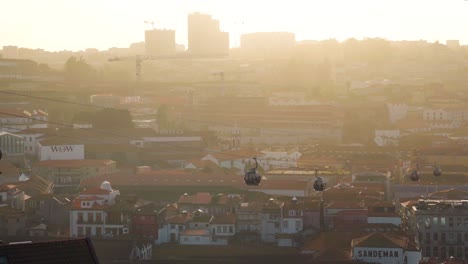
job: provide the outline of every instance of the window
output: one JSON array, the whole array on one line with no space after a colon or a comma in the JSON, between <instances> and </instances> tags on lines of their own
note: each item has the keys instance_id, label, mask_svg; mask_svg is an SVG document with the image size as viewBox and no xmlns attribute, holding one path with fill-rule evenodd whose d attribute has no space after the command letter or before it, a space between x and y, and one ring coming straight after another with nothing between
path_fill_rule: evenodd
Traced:
<instances>
[{"instance_id":1,"label":"window","mask_svg":"<svg viewBox=\"0 0 468 264\"><path fill-rule=\"evenodd\" d=\"M441 241L444 242L446 241L446 233L441 233Z\"/></svg>"},{"instance_id":2,"label":"window","mask_svg":"<svg viewBox=\"0 0 468 264\"><path fill-rule=\"evenodd\" d=\"M184 241L188 241L188 237L184 237L183 240Z\"/></svg>"},{"instance_id":3,"label":"window","mask_svg":"<svg viewBox=\"0 0 468 264\"><path fill-rule=\"evenodd\" d=\"M425 234L425 240L426 244L428 242L430 242L431 238L430 234L431 235L429 232Z\"/></svg>"},{"instance_id":4,"label":"window","mask_svg":"<svg viewBox=\"0 0 468 264\"><path fill-rule=\"evenodd\" d=\"M175 225L173 224L171 224L171 229L175 229Z\"/></svg>"},{"instance_id":5,"label":"window","mask_svg":"<svg viewBox=\"0 0 468 264\"><path fill-rule=\"evenodd\" d=\"M438 241L438 233L434 233L433 235L433 239L434 241Z\"/></svg>"},{"instance_id":6,"label":"window","mask_svg":"<svg viewBox=\"0 0 468 264\"><path fill-rule=\"evenodd\" d=\"M82 236L83 234L83 227L79 226L77 229L77 234L78 236Z\"/></svg>"},{"instance_id":7,"label":"window","mask_svg":"<svg viewBox=\"0 0 468 264\"><path fill-rule=\"evenodd\" d=\"M449 227L453 227L453 218L451 217L449 217Z\"/></svg>"},{"instance_id":8,"label":"window","mask_svg":"<svg viewBox=\"0 0 468 264\"><path fill-rule=\"evenodd\" d=\"M457 218L457 226L461 226L462 224L462 218Z\"/></svg>"},{"instance_id":9,"label":"window","mask_svg":"<svg viewBox=\"0 0 468 264\"><path fill-rule=\"evenodd\" d=\"M445 217L441 217L440 220L440 224L443 226L447 225L446 224L446 218Z\"/></svg>"},{"instance_id":10,"label":"window","mask_svg":"<svg viewBox=\"0 0 468 264\"><path fill-rule=\"evenodd\" d=\"M433 217L433 223L434 225L438 225L438 217Z\"/></svg>"},{"instance_id":11,"label":"window","mask_svg":"<svg viewBox=\"0 0 468 264\"><path fill-rule=\"evenodd\" d=\"M438 257L439 253L438 251L438 247L436 245L433 249L433 255L431 256L436 257Z\"/></svg>"},{"instance_id":12,"label":"window","mask_svg":"<svg viewBox=\"0 0 468 264\"><path fill-rule=\"evenodd\" d=\"M427 229L431 227L431 219L430 218L426 218L425 221L425 228L427 228Z\"/></svg>"},{"instance_id":13,"label":"window","mask_svg":"<svg viewBox=\"0 0 468 264\"><path fill-rule=\"evenodd\" d=\"M93 222L94 220L94 214L92 213L88 213L88 222Z\"/></svg>"},{"instance_id":14,"label":"window","mask_svg":"<svg viewBox=\"0 0 468 264\"><path fill-rule=\"evenodd\" d=\"M200 241L200 237L195 237L196 242L197 241Z\"/></svg>"},{"instance_id":15,"label":"window","mask_svg":"<svg viewBox=\"0 0 468 264\"><path fill-rule=\"evenodd\" d=\"M288 227L288 221L283 221L283 228L287 229Z\"/></svg>"},{"instance_id":16,"label":"window","mask_svg":"<svg viewBox=\"0 0 468 264\"><path fill-rule=\"evenodd\" d=\"M96 227L96 234L97 236L101 236L102 234L102 228L100 227Z\"/></svg>"},{"instance_id":17,"label":"window","mask_svg":"<svg viewBox=\"0 0 468 264\"><path fill-rule=\"evenodd\" d=\"M233 226L229 226L229 233L234 233L234 229Z\"/></svg>"},{"instance_id":18,"label":"window","mask_svg":"<svg viewBox=\"0 0 468 264\"><path fill-rule=\"evenodd\" d=\"M296 224L295 222L296 226L296 231L302 230L302 222L300 220L296 220Z\"/></svg>"},{"instance_id":19,"label":"window","mask_svg":"<svg viewBox=\"0 0 468 264\"><path fill-rule=\"evenodd\" d=\"M217 226L216 231L217 233L221 233L221 226Z\"/></svg>"},{"instance_id":20,"label":"window","mask_svg":"<svg viewBox=\"0 0 468 264\"><path fill-rule=\"evenodd\" d=\"M227 226L222 226L222 231L223 233L227 233Z\"/></svg>"},{"instance_id":21,"label":"window","mask_svg":"<svg viewBox=\"0 0 468 264\"><path fill-rule=\"evenodd\" d=\"M77 216L77 220L80 222L84 221L83 220L83 213L81 212L79 212Z\"/></svg>"},{"instance_id":22,"label":"window","mask_svg":"<svg viewBox=\"0 0 468 264\"><path fill-rule=\"evenodd\" d=\"M101 213L96 213L96 222L100 223L101 221L102 223L102 217Z\"/></svg>"},{"instance_id":23,"label":"window","mask_svg":"<svg viewBox=\"0 0 468 264\"><path fill-rule=\"evenodd\" d=\"M468 233L466 233L465 232L464 237L465 242L468 242Z\"/></svg>"}]
</instances>

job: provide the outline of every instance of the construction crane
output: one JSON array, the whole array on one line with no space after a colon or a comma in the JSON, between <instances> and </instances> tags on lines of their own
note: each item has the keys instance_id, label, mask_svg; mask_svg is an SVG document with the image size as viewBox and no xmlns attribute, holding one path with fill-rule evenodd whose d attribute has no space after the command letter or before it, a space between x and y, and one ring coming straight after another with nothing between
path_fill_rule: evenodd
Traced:
<instances>
[{"instance_id":1,"label":"construction crane","mask_svg":"<svg viewBox=\"0 0 468 264\"><path fill-rule=\"evenodd\" d=\"M130 61L135 61L135 72L136 82L138 86L141 82L142 62L148 60L160 60L179 59L194 60L192 59L201 60L212 60L227 59L228 54L218 54L198 55L194 55L185 53L181 53L181 54L161 56L149 55L138 55L126 57L115 57L108 59L109 62Z\"/></svg>"},{"instance_id":2,"label":"construction crane","mask_svg":"<svg viewBox=\"0 0 468 264\"><path fill-rule=\"evenodd\" d=\"M153 21L144 21L145 24L150 24L153 30L154 28L155 30L154 24L156 23Z\"/></svg>"}]
</instances>

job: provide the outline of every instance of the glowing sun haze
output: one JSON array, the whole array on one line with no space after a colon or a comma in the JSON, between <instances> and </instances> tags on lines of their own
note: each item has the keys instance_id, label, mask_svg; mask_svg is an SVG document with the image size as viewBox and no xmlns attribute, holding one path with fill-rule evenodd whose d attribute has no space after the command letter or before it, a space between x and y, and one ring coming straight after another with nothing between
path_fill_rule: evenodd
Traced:
<instances>
[{"instance_id":1,"label":"glowing sun haze","mask_svg":"<svg viewBox=\"0 0 468 264\"><path fill-rule=\"evenodd\" d=\"M348 38L379 37L395 40L415 40L424 39L429 41L453 39L458 39L463 44L468 43L468 1L458 0L299 0L175 0L135 0L17 0L0 2L3 13L0 17L0 46L9 45L50 50L79 50L89 48L107 49L111 47L128 47L131 43L144 41L144 30L152 28L142 21L155 21L155 28L167 28L176 30L176 43L187 45L187 14L193 12L207 13L220 20L221 30L230 32L231 46L239 45L239 35L243 33L263 31L287 31L296 33L296 40L317 40L333 38L343 40Z\"/></svg>"}]
</instances>

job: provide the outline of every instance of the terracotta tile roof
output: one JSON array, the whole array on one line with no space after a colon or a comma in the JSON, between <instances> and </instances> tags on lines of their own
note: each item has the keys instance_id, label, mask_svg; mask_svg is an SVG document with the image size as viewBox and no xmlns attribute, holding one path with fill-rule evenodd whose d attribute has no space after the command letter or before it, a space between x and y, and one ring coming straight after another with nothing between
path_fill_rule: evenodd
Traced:
<instances>
[{"instance_id":1,"label":"terracotta tile roof","mask_svg":"<svg viewBox=\"0 0 468 264\"><path fill-rule=\"evenodd\" d=\"M359 238L353 239L351 243L353 247L361 247L382 248L398 248L407 249L409 245L409 239L406 237L393 235L386 233L375 232L368 235Z\"/></svg>"},{"instance_id":2,"label":"terracotta tile roof","mask_svg":"<svg viewBox=\"0 0 468 264\"><path fill-rule=\"evenodd\" d=\"M191 236L200 236L209 235L208 231L204 229L184 229L180 234L180 235Z\"/></svg>"},{"instance_id":3,"label":"terracotta tile roof","mask_svg":"<svg viewBox=\"0 0 468 264\"><path fill-rule=\"evenodd\" d=\"M248 189L272 190L306 190L310 184L310 182L308 181L292 180L262 180L259 186L249 186Z\"/></svg>"},{"instance_id":4,"label":"terracotta tile roof","mask_svg":"<svg viewBox=\"0 0 468 264\"><path fill-rule=\"evenodd\" d=\"M324 208L328 209L365 209L365 206L362 205L355 201L342 201L340 202L333 202L329 204Z\"/></svg>"},{"instance_id":5,"label":"terracotta tile roof","mask_svg":"<svg viewBox=\"0 0 468 264\"><path fill-rule=\"evenodd\" d=\"M236 216L231 214L226 214L228 215L220 216L216 216L211 223L212 224L232 224L232 225L236 224Z\"/></svg>"},{"instance_id":6,"label":"terracotta tile roof","mask_svg":"<svg viewBox=\"0 0 468 264\"><path fill-rule=\"evenodd\" d=\"M10 162L5 160L0 160L0 172L3 172L0 175L0 179L2 176L2 174L5 175L17 175L19 178L19 169Z\"/></svg>"},{"instance_id":7,"label":"terracotta tile roof","mask_svg":"<svg viewBox=\"0 0 468 264\"><path fill-rule=\"evenodd\" d=\"M82 187L91 186L99 186L104 181L109 181L115 186L138 186L142 187L155 186L228 186L244 188L245 184L242 176L219 173L208 174L202 173L192 173L181 170L176 170L174 171L156 171L134 174L124 173L108 174L86 179L81 184Z\"/></svg>"},{"instance_id":8,"label":"terracotta tile roof","mask_svg":"<svg viewBox=\"0 0 468 264\"><path fill-rule=\"evenodd\" d=\"M27 118L31 118L32 114L29 112L25 110L17 108L3 108L2 110L1 108L0 118L11 118L20 117Z\"/></svg>"},{"instance_id":9,"label":"terracotta tile roof","mask_svg":"<svg viewBox=\"0 0 468 264\"><path fill-rule=\"evenodd\" d=\"M40 161L34 164L33 163L33 167L45 167L66 168L77 168L91 166L109 166L116 163L112 160L105 160L89 159L85 159L83 160L48 160Z\"/></svg>"},{"instance_id":10,"label":"terracotta tile roof","mask_svg":"<svg viewBox=\"0 0 468 264\"><path fill-rule=\"evenodd\" d=\"M99 188L100 187L95 187L97 188L93 188L87 189L81 192L80 195L106 195L110 193L111 193L111 191Z\"/></svg>"},{"instance_id":11,"label":"terracotta tile roof","mask_svg":"<svg viewBox=\"0 0 468 264\"><path fill-rule=\"evenodd\" d=\"M187 213L181 213L183 214L180 214L167 218L166 221L168 224L185 224L191 220L192 219L192 215Z\"/></svg>"},{"instance_id":12,"label":"terracotta tile roof","mask_svg":"<svg viewBox=\"0 0 468 264\"><path fill-rule=\"evenodd\" d=\"M24 191L29 195L33 195L33 196L41 194L48 194L52 193L54 185L53 182L36 175L29 176L29 180L25 181L18 182L16 183L19 189L23 190Z\"/></svg>"},{"instance_id":13,"label":"terracotta tile roof","mask_svg":"<svg viewBox=\"0 0 468 264\"><path fill-rule=\"evenodd\" d=\"M66 263L70 264L95 263L99 263L90 239L86 238L87 239L78 239L58 241L41 242L14 244L0 245L0 256L6 256L9 263L21 264L24 263L53 264Z\"/></svg>"},{"instance_id":14,"label":"terracotta tile roof","mask_svg":"<svg viewBox=\"0 0 468 264\"><path fill-rule=\"evenodd\" d=\"M189 195L185 194L179 197L178 203L181 204L210 204L212 199L212 195L209 193L204 192L200 192L193 195Z\"/></svg>"}]
</instances>

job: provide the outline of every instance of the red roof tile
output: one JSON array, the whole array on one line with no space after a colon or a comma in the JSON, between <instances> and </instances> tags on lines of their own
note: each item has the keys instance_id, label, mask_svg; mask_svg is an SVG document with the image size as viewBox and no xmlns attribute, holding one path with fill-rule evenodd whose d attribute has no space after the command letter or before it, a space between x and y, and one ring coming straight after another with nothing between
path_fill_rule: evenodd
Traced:
<instances>
[{"instance_id":1,"label":"red roof tile","mask_svg":"<svg viewBox=\"0 0 468 264\"><path fill-rule=\"evenodd\" d=\"M48 160L40 161L34 164L33 167L46 167L67 168L77 168L91 166L109 166L116 163L112 160L99 160L89 159L85 159L83 160Z\"/></svg>"}]
</instances>

